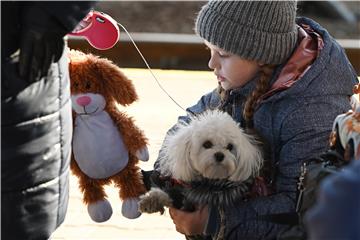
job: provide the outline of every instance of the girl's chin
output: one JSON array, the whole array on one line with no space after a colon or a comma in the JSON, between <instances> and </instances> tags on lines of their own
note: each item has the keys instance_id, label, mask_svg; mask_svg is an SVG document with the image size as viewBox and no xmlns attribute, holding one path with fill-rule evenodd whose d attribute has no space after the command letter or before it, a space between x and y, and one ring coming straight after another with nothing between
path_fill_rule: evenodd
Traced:
<instances>
[{"instance_id":1,"label":"girl's chin","mask_svg":"<svg viewBox=\"0 0 360 240\"><path fill-rule=\"evenodd\" d=\"M221 87L225 90L227 90L231 89L231 85L229 83L225 82L220 82Z\"/></svg>"}]
</instances>

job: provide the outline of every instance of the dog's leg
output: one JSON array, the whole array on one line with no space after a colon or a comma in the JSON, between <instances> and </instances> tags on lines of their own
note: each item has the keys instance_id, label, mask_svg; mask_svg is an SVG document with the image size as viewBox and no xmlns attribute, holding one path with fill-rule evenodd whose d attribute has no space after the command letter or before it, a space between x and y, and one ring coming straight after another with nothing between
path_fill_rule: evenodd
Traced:
<instances>
[{"instance_id":1,"label":"dog's leg","mask_svg":"<svg viewBox=\"0 0 360 240\"><path fill-rule=\"evenodd\" d=\"M151 188L151 190L145 194L140 197L139 205L139 209L141 212L150 213L161 212L159 213L163 214L165 210L164 207L172 207L172 201L168 194L160 189L158 188Z\"/></svg>"}]
</instances>

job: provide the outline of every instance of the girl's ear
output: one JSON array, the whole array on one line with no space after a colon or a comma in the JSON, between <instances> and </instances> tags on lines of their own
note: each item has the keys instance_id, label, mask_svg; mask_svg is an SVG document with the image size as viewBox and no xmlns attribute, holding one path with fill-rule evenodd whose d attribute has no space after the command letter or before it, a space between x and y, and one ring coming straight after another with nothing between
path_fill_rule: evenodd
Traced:
<instances>
[{"instance_id":1,"label":"girl's ear","mask_svg":"<svg viewBox=\"0 0 360 240\"><path fill-rule=\"evenodd\" d=\"M124 74L120 69L120 68L110 61L109 59L99 58L96 64L98 75L100 75L102 79L105 91L119 103L125 106L130 104L138 99L137 93L133 84Z\"/></svg>"},{"instance_id":2,"label":"girl's ear","mask_svg":"<svg viewBox=\"0 0 360 240\"><path fill-rule=\"evenodd\" d=\"M187 181L191 181L193 177L193 171L191 167L190 159L191 141L192 129L188 126L184 126L179 129L174 133L168 134L164 142L163 149L163 156L160 160L160 168L165 169L165 173L169 173L176 179Z\"/></svg>"}]
</instances>

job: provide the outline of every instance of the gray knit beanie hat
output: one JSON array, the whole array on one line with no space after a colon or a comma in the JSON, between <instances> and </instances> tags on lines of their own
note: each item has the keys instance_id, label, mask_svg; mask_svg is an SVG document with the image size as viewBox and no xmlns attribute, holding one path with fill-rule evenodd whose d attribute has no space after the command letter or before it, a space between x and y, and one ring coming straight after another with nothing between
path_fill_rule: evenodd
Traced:
<instances>
[{"instance_id":1,"label":"gray knit beanie hat","mask_svg":"<svg viewBox=\"0 0 360 240\"><path fill-rule=\"evenodd\" d=\"M297 28L295 23L296 13L296 1L220 1L210 0L207 4L203 6L198 15L195 28L196 33L212 44L226 51L237 55L245 59L259 61L268 64L279 64L284 62L291 54L297 42Z\"/></svg>"}]
</instances>

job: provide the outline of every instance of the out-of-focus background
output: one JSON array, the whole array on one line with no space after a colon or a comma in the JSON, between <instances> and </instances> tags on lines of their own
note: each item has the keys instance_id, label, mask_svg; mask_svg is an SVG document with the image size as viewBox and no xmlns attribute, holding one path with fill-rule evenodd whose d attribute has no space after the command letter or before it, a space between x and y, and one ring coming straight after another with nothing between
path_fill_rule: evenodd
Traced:
<instances>
[{"instance_id":1,"label":"out-of-focus background","mask_svg":"<svg viewBox=\"0 0 360 240\"><path fill-rule=\"evenodd\" d=\"M198 11L206 1L115 1L111 2L105 1L98 3L96 9L100 10L112 16L118 21L127 26L129 31L134 32L176 33L193 34L194 20ZM337 38L359 38L359 28L356 32L356 23L359 24L360 10L360 5L359 1L298 1L298 15L312 18L317 21L327 29Z\"/></svg>"},{"instance_id":2,"label":"out-of-focus background","mask_svg":"<svg viewBox=\"0 0 360 240\"><path fill-rule=\"evenodd\" d=\"M147 59L152 67L166 69L180 69L207 70L208 53L203 46L201 39L194 34L194 20L204 1L102 1L96 5L95 9L107 13L124 26L130 33ZM312 18L326 28L333 37L336 38L345 49L350 60L360 76L360 1L355 1L298 1L298 16L304 16ZM143 63L136 52L124 30L121 29L120 43L111 50L107 51L95 51L85 42L72 42L72 47L79 47L88 51L92 51L110 58L117 62L120 66L127 67L144 67Z\"/></svg>"},{"instance_id":3,"label":"out-of-focus background","mask_svg":"<svg viewBox=\"0 0 360 240\"><path fill-rule=\"evenodd\" d=\"M195 35L193 30L195 16L205 2L199 1L101 1L94 8L111 16L128 30L151 67L155 69L153 73L158 79L162 87L184 108L196 102L200 96L216 87L216 79L207 66L209 55L200 38ZM145 133L149 140L150 161L140 165L142 169L151 170L166 131L176 122L178 116L184 114L183 110L176 106L160 88L136 51L125 32L121 29L120 41L111 49L104 51L95 50L85 40L77 38L69 38L69 47L78 49L108 58L120 66L125 74L133 81L139 96L139 101L124 110L133 117L136 123ZM116 188L112 186L106 187L114 212L112 218L104 223L94 223L89 217L78 188L76 177L72 176L70 180L70 196L68 212L65 221L53 235L52 240L102 240L129 239L133 240L142 239L172 240L185 239L182 235L177 233L167 212L163 215L155 214L145 214L134 220L125 219L121 214L121 202ZM360 1L300 1L298 7L298 15L311 17L325 27L340 43L344 47L349 58L360 76Z\"/></svg>"}]
</instances>

